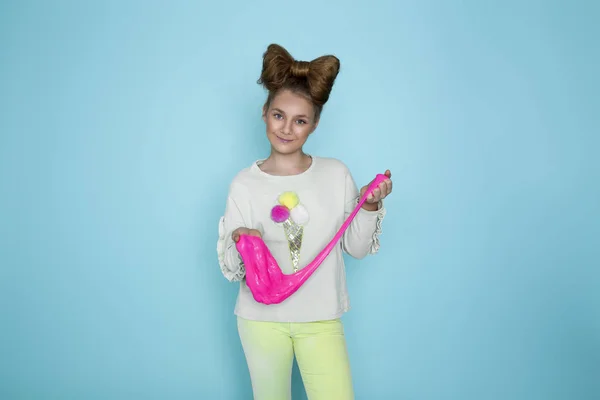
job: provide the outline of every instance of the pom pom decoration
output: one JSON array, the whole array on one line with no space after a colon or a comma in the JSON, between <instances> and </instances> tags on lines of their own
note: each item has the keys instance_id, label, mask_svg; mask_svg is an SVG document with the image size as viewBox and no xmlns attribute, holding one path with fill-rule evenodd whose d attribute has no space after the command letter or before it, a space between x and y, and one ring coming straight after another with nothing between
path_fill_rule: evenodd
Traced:
<instances>
[{"instance_id":1,"label":"pom pom decoration","mask_svg":"<svg viewBox=\"0 0 600 400\"><path fill-rule=\"evenodd\" d=\"M283 192L279 197L279 203L284 206L289 210L291 210L298 205L299 201L299 199L297 195L293 192Z\"/></svg>"},{"instance_id":2,"label":"pom pom decoration","mask_svg":"<svg viewBox=\"0 0 600 400\"><path fill-rule=\"evenodd\" d=\"M300 225L306 225L306 224L309 220L309 214L307 210L302 204L298 204L297 206L293 208L290 212L290 216L293 221L297 224Z\"/></svg>"},{"instance_id":3,"label":"pom pom decoration","mask_svg":"<svg viewBox=\"0 0 600 400\"><path fill-rule=\"evenodd\" d=\"M287 220L290 216L290 212L288 208L282 205L277 205L272 208L271 213L271 217L273 221L277 223L281 223Z\"/></svg>"}]
</instances>

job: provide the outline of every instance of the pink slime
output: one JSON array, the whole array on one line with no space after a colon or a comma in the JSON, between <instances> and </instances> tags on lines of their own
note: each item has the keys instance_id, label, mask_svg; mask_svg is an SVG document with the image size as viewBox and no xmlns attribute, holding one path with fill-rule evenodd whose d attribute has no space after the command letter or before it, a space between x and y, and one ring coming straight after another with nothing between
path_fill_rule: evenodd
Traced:
<instances>
[{"instance_id":1,"label":"pink slime","mask_svg":"<svg viewBox=\"0 0 600 400\"><path fill-rule=\"evenodd\" d=\"M266 304L276 304L280 303L296 292L299 288L312 274L331 252L361 208L370 193L378 187L380 183L389 178L385 175L378 174L363 195L355 208L326 247L308 265L294 273L288 275L283 273L261 237L246 235L241 235L236 246L245 265L246 275L246 283L253 295L254 299L258 302Z\"/></svg>"}]
</instances>

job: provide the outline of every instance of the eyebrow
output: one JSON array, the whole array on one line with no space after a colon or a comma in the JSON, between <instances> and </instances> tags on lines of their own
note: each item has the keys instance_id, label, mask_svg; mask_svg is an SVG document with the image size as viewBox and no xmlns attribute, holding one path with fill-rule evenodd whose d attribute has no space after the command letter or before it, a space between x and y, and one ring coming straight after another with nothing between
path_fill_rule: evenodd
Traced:
<instances>
[{"instance_id":1,"label":"eyebrow","mask_svg":"<svg viewBox=\"0 0 600 400\"><path fill-rule=\"evenodd\" d=\"M282 110L278 108L274 108L271 110L276 111L277 111L285 115L286 113ZM306 118L308 119L309 117L303 114L295 116L298 118Z\"/></svg>"}]
</instances>

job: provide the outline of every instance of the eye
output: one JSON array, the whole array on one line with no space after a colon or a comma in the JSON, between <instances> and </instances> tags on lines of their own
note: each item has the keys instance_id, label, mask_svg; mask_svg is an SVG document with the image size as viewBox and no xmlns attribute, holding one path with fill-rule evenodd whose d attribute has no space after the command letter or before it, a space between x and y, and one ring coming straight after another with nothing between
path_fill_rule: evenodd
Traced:
<instances>
[{"instance_id":1,"label":"eye","mask_svg":"<svg viewBox=\"0 0 600 400\"><path fill-rule=\"evenodd\" d=\"M306 124L307 122L307 121L300 119L302 120L298 120L297 123L300 125Z\"/></svg>"},{"instance_id":2,"label":"eye","mask_svg":"<svg viewBox=\"0 0 600 400\"><path fill-rule=\"evenodd\" d=\"M276 113L272 115L276 118L274 119L278 119L278 120L283 118L283 116L281 114L277 113Z\"/></svg>"}]
</instances>

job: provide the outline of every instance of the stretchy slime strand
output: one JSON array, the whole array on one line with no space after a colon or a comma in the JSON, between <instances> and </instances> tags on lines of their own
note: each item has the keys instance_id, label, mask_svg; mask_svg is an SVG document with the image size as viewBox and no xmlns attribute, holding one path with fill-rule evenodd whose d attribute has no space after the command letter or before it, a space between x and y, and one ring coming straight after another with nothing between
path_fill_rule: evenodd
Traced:
<instances>
[{"instance_id":1,"label":"stretchy slime strand","mask_svg":"<svg viewBox=\"0 0 600 400\"><path fill-rule=\"evenodd\" d=\"M379 173L361 198L355 208L342 225L336 234L323 250L308 265L296 272L288 275L283 273L262 238L248 235L241 235L236 245L245 266L246 274L246 283L256 301L265 304L276 304L280 303L296 292L299 288L312 274L330 253L333 249L353 220L366 200L369 194L378 187L380 183L389 178L385 175Z\"/></svg>"}]
</instances>

